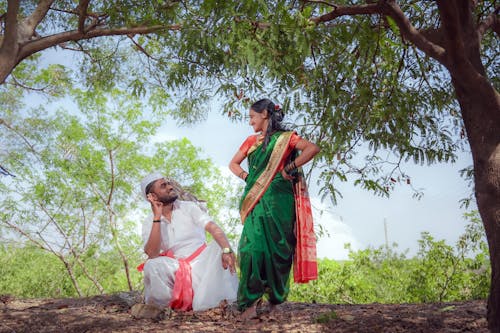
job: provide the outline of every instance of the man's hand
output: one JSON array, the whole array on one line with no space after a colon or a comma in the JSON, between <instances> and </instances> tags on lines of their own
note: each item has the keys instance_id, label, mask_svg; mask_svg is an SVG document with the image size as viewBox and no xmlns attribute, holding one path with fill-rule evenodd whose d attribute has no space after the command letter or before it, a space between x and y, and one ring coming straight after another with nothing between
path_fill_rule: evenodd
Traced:
<instances>
[{"instance_id":1,"label":"man's hand","mask_svg":"<svg viewBox=\"0 0 500 333\"><path fill-rule=\"evenodd\" d=\"M218 225L211 221L206 224L205 229L208 232L212 235L214 239L221 248L222 249L226 248L230 248L230 244L224 232ZM236 261L234 253L223 253L221 258L222 262L223 269L228 269L229 267L231 273L235 273L236 271L235 265Z\"/></svg>"},{"instance_id":2,"label":"man's hand","mask_svg":"<svg viewBox=\"0 0 500 333\"><path fill-rule=\"evenodd\" d=\"M222 256L222 265L224 269L228 269L228 267L230 271L233 275L236 271L235 264L236 261L234 253L223 253Z\"/></svg>"},{"instance_id":3,"label":"man's hand","mask_svg":"<svg viewBox=\"0 0 500 333\"><path fill-rule=\"evenodd\" d=\"M160 219L162 215L162 213L163 203L158 200L157 196L153 193L149 193L147 196L148 201L151 203L151 207L153 212L154 219Z\"/></svg>"},{"instance_id":4,"label":"man's hand","mask_svg":"<svg viewBox=\"0 0 500 333\"><path fill-rule=\"evenodd\" d=\"M161 235L161 228L159 223L153 223L153 225L147 242L144 249L146 254L148 255L148 259L152 259L157 257L160 253ZM161 220L162 213L163 203L158 200L157 196L153 193L149 193L147 196L147 200L151 203L151 207L153 212L153 220Z\"/></svg>"}]
</instances>

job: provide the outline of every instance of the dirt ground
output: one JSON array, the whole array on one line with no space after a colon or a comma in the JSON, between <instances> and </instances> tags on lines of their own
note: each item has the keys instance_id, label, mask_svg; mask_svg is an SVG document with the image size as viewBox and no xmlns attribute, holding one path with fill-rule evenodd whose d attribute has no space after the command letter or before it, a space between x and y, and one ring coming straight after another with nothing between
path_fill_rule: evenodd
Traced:
<instances>
[{"instance_id":1,"label":"dirt ground","mask_svg":"<svg viewBox=\"0 0 500 333\"><path fill-rule=\"evenodd\" d=\"M241 332L339 332L366 333L419 332L425 333L440 332L488 332L486 319L486 302L481 300L465 302L421 304L375 304L353 305L315 304L287 302L279 306L273 315L263 313L260 318L244 322L239 322L233 306L225 305L203 312L176 312L166 311L154 319L135 319L131 314L131 306L140 300L140 295L128 293L72 299L19 299L6 295L0 296L0 333L20 332L72 332Z\"/></svg>"}]
</instances>

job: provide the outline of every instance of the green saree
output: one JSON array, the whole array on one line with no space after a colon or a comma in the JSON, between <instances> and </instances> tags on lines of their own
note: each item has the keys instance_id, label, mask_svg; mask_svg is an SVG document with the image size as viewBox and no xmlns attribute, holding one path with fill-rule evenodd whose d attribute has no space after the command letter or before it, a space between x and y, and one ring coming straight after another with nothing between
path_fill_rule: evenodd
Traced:
<instances>
[{"instance_id":1,"label":"green saree","mask_svg":"<svg viewBox=\"0 0 500 333\"><path fill-rule=\"evenodd\" d=\"M291 150L288 145L292 132L279 132L272 135L266 149L262 150L260 144L250 150L248 156L249 174L246 180L247 184L241 202L241 215L244 225L238 249L239 253L240 277L238 292L238 308L243 311L266 293L271 303L279 304L285 301L289 292L289 279L296 242L294 231L295 219L295 201L292 183L282 177L281 173L277 171L279 165Z\"/></svg>"}]
</instances>

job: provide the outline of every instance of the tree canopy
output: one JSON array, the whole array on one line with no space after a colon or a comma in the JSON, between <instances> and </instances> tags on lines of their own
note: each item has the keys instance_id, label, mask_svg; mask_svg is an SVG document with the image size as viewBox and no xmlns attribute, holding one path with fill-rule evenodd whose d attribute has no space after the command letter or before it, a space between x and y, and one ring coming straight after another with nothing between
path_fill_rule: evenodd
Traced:
<instances>
[{"instance_id":1,"label":"tree canopy","mask_svg":"<svg viewBox=\"0 0 500 333\"><path fill-rule=\"evenodd\" d=\"M468 149L466 133L448 74L438 60L431 58L421 46L423 39L438 48L441 31L438 9L433 3L416 1L398 4L391 1L372 2L362 5L308 1L249 2L233 1L161 1L139 6L126 2L81 1L77 7L67 1L41 1L35 8L35 3L23 3L19 8L20 17L30 17L31 26L37 22L35 35L30 35L28 45L37 50L55 46L74 52L81 67L76 73L69 73L67 67L54 65L40 69L37 57L31 57L11 74L7 84L64 94L65 82L79 80L86 86L105 88L117 86L149 101L157 109L165 109L174 101L171 113L181 123L204 120L210 99L223 100L228 117L240 119L251 101L263 95L270 96L283 105L289 120L304 135L322 144L324 194L337 196L332 182L350 180L378 194L387 195L396 182L412 184L410 178L400 167L402 160L418 163L454 162L457 151ZM482 59L494 85L498 86L497 38L486 28L496 26L494 1L482 1L473 10L480 23ZM112 35L123 37L99 39L95 37ZM5 37L8 31L7 18L5 13ZM29 22L19 21L20 26Z\"/></svg>"}]
</instances>

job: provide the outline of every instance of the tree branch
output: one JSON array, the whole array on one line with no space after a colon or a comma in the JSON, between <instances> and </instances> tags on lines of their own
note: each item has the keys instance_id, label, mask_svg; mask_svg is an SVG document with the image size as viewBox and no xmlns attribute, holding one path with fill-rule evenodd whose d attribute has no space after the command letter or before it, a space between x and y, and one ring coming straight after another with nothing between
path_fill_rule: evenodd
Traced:
<instances>
[{"instance_id":1,"label":"tree branch","mask_svg":"<svg viewBox=\"0 0 500 333\"><path fill-rule=\"evenodd\" d=\"M344 16L361 15L366 15L381 14L383 11L383 7L378 3L374 3L370 4L353 6L340 6L329 4L335 8L330 12L320 16L311 18L311 20L316 24L333 20L338 17ZM317 2L315 1L307 1L310 2Z\"/></svg>"},{"instance_id":2,"label":"tree branch","mask_svg":"<svg viewBox=\"0 0 500 333\"><path fill-rule=\"evenodd\" d=\"M344 16L365 15L373 15L377 14L382 15L387 15L394 19L404 38L408 40L428 55L441 62L445 60L444 56L445 52L444 48L429 41L412 25L401 9L394 0L389 0L387 1L380 1L363 5L351 6L337 6L329 13L316 17L311 18L311 21L317 24L333 20L338 17Z\"/></svg>"},{"instance_id":3,"label":"tree branch","mask_svg":"<svg viewBox=\"0 0 500 333\"><path fill-rule=\"evenodd\" d=\"M3 37L3 42L0 46L0 59L4 57L10 57L8 55L17 53L17 17L19 9L19 0L8 1L7 11L5 21L5 32Z\"/></svg>"},{"instance_id":4,"label":"tree branch","mask_svg":"<svg viewBox=\"0 0 500 333\"><path fill-rule=\"evenodd\" d=\"M418 48L424 52L429 56L437 60L444 65L445 59L445 49L442 47L433 43L427 39L414 27L398 5L395 1L386 1L384 11L395 21L403 36L405 38L414 44Z\"/></svg>"},{"instance_id":5,"label":"tree branch","mask_svg":"<svg viewBox=\"0 0 500 333\"><path fill-rule=\"evenodd\" d=\"M491 28L499 37L500 35L500 21L498 17L500 10L500 6L497 6L493 12L491 13L479 24L477 28L477 32L480 40L483 36L485 34L487 30Z\"/></svg>"},{"instance_id":6,"label":"tree branch","mask_svg":"<svg viewBox=\"0 0 500 333\"><path fill-rule=\"evenodd\" d=\"M109 162L110 162L111 182L110 187L108 195L108 198L106 202L106 204L109 208L111 206L111 202L113 197L115 186L115 179L114 160L113 152L110 148L110 150L108 150Z\"/></svg>"},{"instance_id":7,"label":"tree branch","mask_svg":"<svg viewBox=\"0 0 500 333\"><path fill-rule=\"evenodd\" d=\"M459 0L451 1L436 0L439 11L446 49L446 65L452 77L456 78L460 77L461 84L473 86L485 81L485 70L481 60L479 51L480 47L479 37L477 34L477 27L472 16L473 4L468 0Z\"/></svg>"},{"instance_id":8,"label":"tree branch","mask_svg":"<svg viewBox=\"0 0 500 333\"><path fill-rule=\"evenodd\" d=\"M428 28L429 29L425 29L419 30L419 32L424 38L428 40L432 43L444 48L444 40L443 33L442 29Z\"/></svg>"},{"instance_id":9,"label":"tree branch","mask_svg":"<svg viewBox=\"0 0 500 333\"><path fill-rule=\"evenodd\" d=\"M332 7L337 8L338 6L338 5L331 3L327 1L321 0L307 0L303 2L309 3L313 3L322 4Z\"/></svg>"},{"instance_id":10,"label":"tree branch","mask_svg":"<svg viewBox=\"0 0 500 333\"><path fill-rule=\"evenodd\" d=\"M80 255L77 251L73 245L69 236L61 226L54 216L52 215L44 204L38 201L39 206L59 232L65 240L65 244L67 244L68 249L80 267L81 267L84 274L87 278L93 282L94 286L98 289L101 294L104 292L104 288L101 285L88 271L84 263L80 260Z\"/></svg>"},{"instance_id":11,"label":"tree branch","mask_svg":"<svg viewBox=\"0 0 500 333\"><path fill-rule=\"evenodd\" d=\"M4 119L0 118L0 125L2 125L6 127L8 129L12 131L21 138L28 147L29 149L40 162L40 158L38 155L34 145L30 143L28 139L19 131L13 126L10 124Z\"/></svg>"},{"instance_id":12,"label":"tree branch","mask_svg":"<svg viewBox=\"0 0 500 333\"><path fill-rule=\"evenodd\" d=\"M7 227L14 230L40 248L40 249L44 250L55 253L54 252L50 246L46 243L44 244L35 239L33 236L15 224L11 222L7 221L2 222L5 223Z\"/></svg>"},{"instance_id":13,"label":"tree branch","mask_svg":"<svg viewBox=\"0 0 500 333\"><path fill-rule=\"evenodd\" d=\"M79 11L79 7L73 10L74 9L64 9L53 7L51 7L50 10L63 13L79 16L80 12ZM85 14L87 16L95 18L99 18L103 17L108 16L107 14L91 12L88 11L88 6Z\"/></svg>"},{"instance_id":14,"label":"tree branch","mask_svg":"<svg viewBox=\"0 0 500 333\"><path fill-rule=\"evenodd\" d=\"M47 87L51 86L48 83L45 87L39 88L31 87L24 84L17 80L17 79L13 74L11 77L13 82L8 82L5 84L9 84L9 83L14 86L20 87L29 91L40 92L45 92ZM1 120L0 122L1 124Z\"/></svg>"},{"instance_id":15,"label":"tree branch","mask_svg":"<svg viewBox=\"0 0 500 333\"><path fill-rule=\"evenodd\" d=\"M54 7L51 7L50 10L57 12L59 12L67 14L76 15L78 16L78 11L67 9L62 9ZM90 14L87 15L91 16Z\"/></svg>"},{"instance_id":16,"label":"tree branch","mask_svg":"<svg viewBox=\"0 0 500 333\"><path fill-rule=\"evenodd\" d=\"M463 42L463 38L461 29L459 29L460 24L459 15L456 2L440 1L436 1L439 11L441 19L441 24L445 38L446 48L448 51L448 57L450 61L450 52L452 49L454 54L465 54L465 48Z\"/></svg>"},{"instance_id":17,"label":"tree branch","mask_svg":"<svg viewBox=\"0 0 500 333\"><path fill-rule=\"evenodd\" d=\"M80 0L78 7L79 18L78 23L78 31L82 33L84 32L84 26L87 14L87 11L90 0Z\"/></svg>"},{"instance_id":18,"label":"tree branch","mask_svg":"<svg viewBox=\"0 0 500 333\"><path fill-rule=\"evenodd\" d=\"M40 0L38 5L37 7L30 16L23 20L23 23L27 25L27 28L29 28L31 32L31 35L33 35L36 28L46 15L51 6L54 1L55 0Z\"/></svg>"},{"instance_id":19,"label":"tree branch","mask_svg":"<svg viewBox=\"0 0 500 333\"><path fill-rule=\"evenodd\" d=\"M16 177L15 175L9 172L6 168L1 165L0 166L0 175L15 177Z\"/></svg>"},{"instance_id":20,"label":"tree branch","mask_svg":"<svg viewBox=\"0 0 500 333\"><path fill-rule=\"evenodd\" d=\"M28 44L24 45L18 57L17 62L18 63L27 57L37 52L57 45L64 42L90 39L98 37L107 36L132 35L137 34L146 34L164 30L178 30L182 27L178 25L165 26L159 25L149 27L145 26L129 28L125 28L97 29L82 33L76 30L65 32L41 38L37 40L29 42Z\"/></svg>"},{"instance_id":21,"label":"tree branch","mask_svg":"<svg viewBox=\"0 0 500 333\"><path fill-rule=\"evenodd\" d=\"M137 48L140 51L147 56L147 57L156 61L160 60L156 58L155 58L146 51L139 43L135 41L132 35L129 35L127 36L131 41Z\"/></svg>"}]
</instances>

